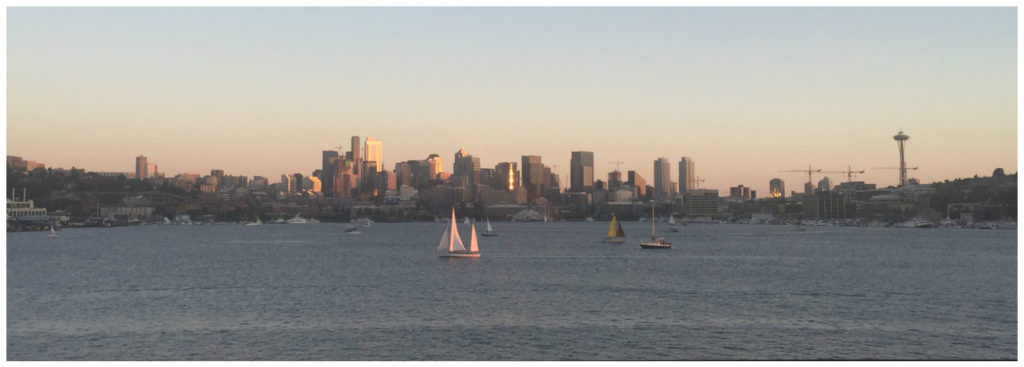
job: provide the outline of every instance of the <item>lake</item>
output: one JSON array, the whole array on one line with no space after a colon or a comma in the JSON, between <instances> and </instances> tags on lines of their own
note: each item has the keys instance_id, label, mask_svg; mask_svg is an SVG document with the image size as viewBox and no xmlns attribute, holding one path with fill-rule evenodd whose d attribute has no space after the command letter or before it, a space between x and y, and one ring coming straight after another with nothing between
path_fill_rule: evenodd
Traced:
<instances>
[{"instance_id":1,"label":"lake","mask_svg":"<svg viewBox=\"0 0 1024 367\"><path fill-rule=\"evenodd\" d=\"M662 233L674 246L666 251L641 249L638 242L650 238L650 223L625 222L626 244L602 244L608 222L493 223L498 237L480 237L480 259L445 259L435 254L445 223L377 223L354 236L343 233L348 224L146 226L66 229L55 239L41 232L7 233L7 357L11 360L796 360L836 359L929 360L1015 360L1017 356L1017 230L982 230L809 227L801 233L786 225L690 224L677 233ZM459 224L463 239L468 243L469 227Z\"/></svg>"}]
</instances>

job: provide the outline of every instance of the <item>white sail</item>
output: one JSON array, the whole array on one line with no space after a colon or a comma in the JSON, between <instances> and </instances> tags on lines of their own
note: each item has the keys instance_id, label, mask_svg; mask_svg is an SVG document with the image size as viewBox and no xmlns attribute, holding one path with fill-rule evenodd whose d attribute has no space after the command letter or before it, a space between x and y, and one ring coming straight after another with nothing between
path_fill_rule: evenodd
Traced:
<instances>
[{"instance_id":1,"label":"white sail","mask_svg":"<svg viewBox=\"0 0 1024 367\"><path fill-rule=\"evenodd\" d=\"M448 245L450 240L449 237L449 231L447 227L442 237L439 245L436 250L437 251L439 252L445 250L445 249Z\"/></svg>"},{"instance_id":2,"label":"white sail","mask_svg":"<svg viewBox=\"0 0 1024 367\"><path fill-rule=\"evenodd\" d=\"M463 244L457 228L457 221L455 216L454 207L452 210L452 219L450 222L450 231L451 235L449 238L449 252L465 252L466 250Z\"/></svg>"},{"instance_id":3,"label":"white sail","mask_svg":"<svg viewBox=\"0 0 1024 367\"><path fill-rule=\"evenodd\" d=\"M493 229L488 218L487 223L487 228L486 228L488 233L493 232Z\"/></svg>"},{"instance_id":4,"label":"white sail","mask_svg":"<svg viewBox=\"0 0 1024 367\"><path fill-rule=\"evenodd\" d=\"M668 223L673 224L677 223L676 222L673 216L670 213L670 219L669 217Z\"/></svg>"},{"instance_id":5,"label":"white sail","mask_svg":"<svg viewBox=\"0 0 1024 367\"><path fill-rule=\"evenodd\" d=\"M475 228L475 225L471 225L471 232L470 247L469 251L472 253L473 252L479 252L478 246L477 235Z\"/></svg>"}]
</instances>

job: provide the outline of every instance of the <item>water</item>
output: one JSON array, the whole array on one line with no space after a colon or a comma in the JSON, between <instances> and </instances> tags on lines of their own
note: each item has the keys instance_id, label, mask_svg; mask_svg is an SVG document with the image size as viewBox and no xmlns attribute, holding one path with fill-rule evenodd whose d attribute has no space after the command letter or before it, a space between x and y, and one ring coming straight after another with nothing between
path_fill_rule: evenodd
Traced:
<instances>
[{"instance_id":1,"label":"water","mask_svg":"<svg viewBox=\"0 0 1024 367\"><path fill-rule=\"evenodd\" d=\"M664 233L674 246L671 250L642 250L638 245L650 228L648 223L623 223L630 240L620 246L601 243L608 223L501 223L493 223L500 237L482 237L480 259L441 259L434 253L445 226L439 223L379 223L357 235L345 235L343 224L160 226L64 230L56 240L40 232L7 233L7 357L12 360L575 360L1017 359L1017 231L816 227L800 233L787 226L691 224L678 233Z\"/></svg>"}]
</instances>

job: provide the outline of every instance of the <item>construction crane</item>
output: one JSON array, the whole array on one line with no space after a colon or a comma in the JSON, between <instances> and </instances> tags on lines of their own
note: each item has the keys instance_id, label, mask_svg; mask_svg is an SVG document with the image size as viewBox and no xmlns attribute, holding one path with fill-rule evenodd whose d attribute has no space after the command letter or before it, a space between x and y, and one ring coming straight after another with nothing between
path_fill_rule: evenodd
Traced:
<instances>
[{"instance_id":1,"label":"construction crane","mask_svg":"<svg viewBox=\"0 0 1024 367\"><path fill-rule=\"evenodd\" d=\"M869 169L901 169L898 167L873 167ZM920 167L914 166L916 167L906 167L907 170L916 170Z\"/></svg>"},{"instance_id":2,"label":"construction crane","mask_svg":"<svg viewBox=\"0 0 1024 367\"><path fill-rule=\"evenodd\" d=\"M608 164L616 164L616 171L620 171L620 167L622 163L625 163L621 161L614 161L612 162L608 162Z\"/></svg>"},{"instance_id":3,"label":"construction crane","mask_svg":"<svg viewBox=\"0 0 1024 367\"><path fill-rule=\"evenodd\" d=\"M339 151L339 153L342 152L342 151L344 147L341 145L333 147L335 149Z\"/></svg>"},{"instance_id":4,"label":"construction crane","mask_svg":"<svg viewBox=\"0 0 1024 367\"><path fill-rule=\"evenodd\" d=\"M900 167L873 167L869 169L885 170L894 169L900 170ZM912 167L905 167L905 170L916 170L919 168L916 166ZM901 174L901 178L905 177L905 173Z\"/></svg>"},{"instance_id":5,"label":"construction crane","mask_svg":"<svg viewBox=\"0 0 1024 367\"><path fill-rule=\"evenodd\" d=\"M808 169L804 170L781 170L778 172L806 172L808 175L808 182L811 183L813 182L812 178L812 174L815 173L819 173L823 170L819 169L812 169L811 165L808 165Z\"/></svg>"},{"instance_id":6,"label":"construction crane","mask_svg":"<svg viewBox=\"0 0 1024 367\"><path fill-rule=\"evenodd\" d=\"M699 189L700 183L706 181L706 180L697 176L696 175L694 179L695 183L695 189Z\"/></svg>"},{"instance_id":7,"label":"construction crane","mask_svg":"<svg viewBox=\"0 0 1024 367\"><path fill-rule=\"evenodd\" d=\"M851 166L848 165L848 169L844 171L819 171L819 173L842 173L847 175L848 177L848 181L846 182L852 182L852 174L861 174L865 173L865 170L856 171L852 170Z\"/></svg>"}]
</instances>

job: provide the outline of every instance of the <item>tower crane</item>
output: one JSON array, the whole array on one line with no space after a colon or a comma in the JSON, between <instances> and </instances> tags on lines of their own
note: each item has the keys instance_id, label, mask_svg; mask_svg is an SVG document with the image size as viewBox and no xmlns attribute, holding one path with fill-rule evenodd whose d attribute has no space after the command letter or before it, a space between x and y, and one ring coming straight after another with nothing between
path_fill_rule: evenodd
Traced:
<instances>
[{"instance_id":1,"label":"tower crane","mask_svg":"<svg viewBox=\"0 0 1024 367\"><path fill-rule=\"evenodd\" d=\"M851 166L848 165L848 169L844 171L819 171L819 173L842 173L847 175L848 177L848 181L846 182L852 182L852 175L855 174L861 174L865 173L865 170L856 171L852 170Z\"/></svg>"},{"instance_id":2,"label":"tower crane","mask_svg":"<svg viewBox=\"0 0 1024 367\"><path fill-rule=\"evenodd\" d=\"M695 189L699 189L700 183L706 181L706 179L701 178L697 176L696 175L694 179L695 183Z\"/></svg>"},{"instance_id":3,"label":"tower crane","mask_svg":"<svg viewBox=\"0 0 1024 367\"><path fill-rule=\"evenodd\" d=\"M906 170L916 170L920 167L915 166L913 167L906 167L904 166L903 168L899 167L873 167L869 169L885 170L896 169L905 171ZM901 176L901 180L905 179L905 174ZM901 182L901 185L905 184Z\"/></svg>"},{"instance_id":4,"label":"tower crane","mask_svg":"<svg viewBox=\"0 0 1024 367\"><path fill-rule=\"evenodd\" d=\"M625 163L621 161L614 161L612 162L608 162L608 164L616 164L616 171L620 171L620 167L622 163Z\"/></svg>"},{"instance_id":5,"label":"tower crane","mask_svg":"<svg viewBox=\"0 0 1024 367\"><path fill-rule=\"evenodd\" d=\"M808 165L808 169L804 170L781 170L778 172L806 172L808 175L808 182L812 184L812 173L819 173L823 170L819 169L812 169L811 165Z\"/></svg>"}]
</instances>

